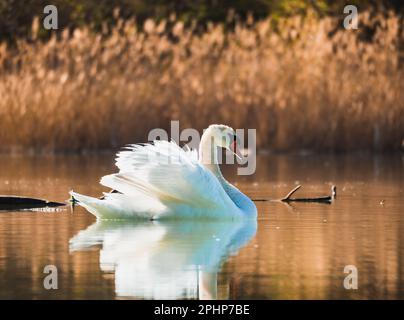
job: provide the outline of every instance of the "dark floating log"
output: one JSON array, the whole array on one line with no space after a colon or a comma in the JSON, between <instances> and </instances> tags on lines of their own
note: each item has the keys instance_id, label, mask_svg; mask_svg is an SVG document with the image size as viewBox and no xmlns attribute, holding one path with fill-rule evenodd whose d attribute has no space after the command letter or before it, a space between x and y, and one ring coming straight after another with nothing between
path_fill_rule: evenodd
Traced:
<instances>
[{"instance_id":1,"label":"dark floating log","mask_svg":"<svg viewBox=\"0 0 404 320\"><path fill-rule=\"evenodd\" d=\"M41 199L32 198L16 196L8 195L0 195L0 210L16 210L33 209L50 207L54 208L55 207L65 206L65 203L54 202Z\"/></svg>"},{"instance_id":2,"label":"dark floating log","mask_svg":"<svg viewBox=\"0 0 404 320\"><path fill-rule=\"evenodd\" d=\"M254 199L254 201L271 201L292 202L313 202L330 204L336 197L336 187L334 184L331 189L331 194L330 196L326 196L309 198L291 198L291 197L295 192L301 188L300 184L293 189L284 197L278 200L264 199Z\"/></svg>"}]
</instances>

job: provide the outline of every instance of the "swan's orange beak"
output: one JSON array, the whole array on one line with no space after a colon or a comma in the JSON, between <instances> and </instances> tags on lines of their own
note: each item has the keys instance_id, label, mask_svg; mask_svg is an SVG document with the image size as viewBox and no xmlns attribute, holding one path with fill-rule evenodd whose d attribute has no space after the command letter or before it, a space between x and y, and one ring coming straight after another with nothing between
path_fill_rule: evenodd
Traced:
<instances>
[{"instance_id":1,"label":"swan's orange beak","mask_svg":"<svg viewBox=\"0 0 404 320\"><path fill-rule=\"evenodd\" d=\"M240 151L238 147L237 141L236 137L230 147L230 149L239 160L242 160L242 156L243 156Z\"/></svg>"}]
</instances>

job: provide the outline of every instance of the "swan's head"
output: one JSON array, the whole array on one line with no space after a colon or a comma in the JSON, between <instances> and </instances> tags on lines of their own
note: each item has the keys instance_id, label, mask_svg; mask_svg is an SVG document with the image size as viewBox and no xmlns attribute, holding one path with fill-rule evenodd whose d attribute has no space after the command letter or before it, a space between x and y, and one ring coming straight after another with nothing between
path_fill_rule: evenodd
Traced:
<instances>
[{"instance_id":1,"label":"swan's head","mask_svg":"<svg viewBox=\"0 0 404 320\"><path fill-rule=\"evenodd\" d=\"M240 145L240 140L236 133L234 129L226 125L222 125L214 124L215 125L210 125L208 129L209 129L212 137L214 146L220 147L230 151L236 155L241 160Z\"/></svg>"}]
</instances>

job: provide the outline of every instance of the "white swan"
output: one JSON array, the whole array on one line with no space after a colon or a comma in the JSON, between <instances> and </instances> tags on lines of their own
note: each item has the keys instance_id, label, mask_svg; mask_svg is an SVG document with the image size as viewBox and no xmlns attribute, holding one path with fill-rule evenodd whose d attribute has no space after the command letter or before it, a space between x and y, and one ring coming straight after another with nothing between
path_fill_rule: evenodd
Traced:
<instances>
[{"instance_id":1,"label":"white swan","mask_svg":"<svg viewBox=\"0 0 404 320\"><path fill-rule=\"evenodd\" d=\"M156 140L153 144L131 145L117 155L116 164L120 172L102 177L100 183L119 192L117 193L106 193L103 200L79 194L72 191L70 193L79 204L100 219L143 218L147 219L186 218L232 219L247 218L256 219L257 211L255 204L245 195L227 181L222 175L218 164L217 147L225 148L236 154L238 141L237 135L233 129L224 125L211 125L202 136L199 151L199 160L196 151L189 150L185 151L174 142Z\"/></svg>"}]
</instances>

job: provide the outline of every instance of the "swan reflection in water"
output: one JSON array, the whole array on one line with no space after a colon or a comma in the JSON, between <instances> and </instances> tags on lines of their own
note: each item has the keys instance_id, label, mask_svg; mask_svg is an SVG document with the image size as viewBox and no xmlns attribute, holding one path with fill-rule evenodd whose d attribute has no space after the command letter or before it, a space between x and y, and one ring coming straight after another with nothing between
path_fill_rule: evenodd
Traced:
<instances>
[{"instance_id":1,"label":"swan reflection in water","mask_svg":"<svg viewBox=\"0 0 404 320\"><path fill-rule=\"evenodd\" d=\"M97 245L101 245L100 254L100 267L103 272L115 272L115 294L120 297L135 297L147 299L217 299L217 275L221 266L230 255L234 255L253 238L256 232L257 220L235 221L197 221L156 221L138 222L98 221L86 229L81 231L70 240L70 252L85 250Z\"/></svg>"}]
</instances>

